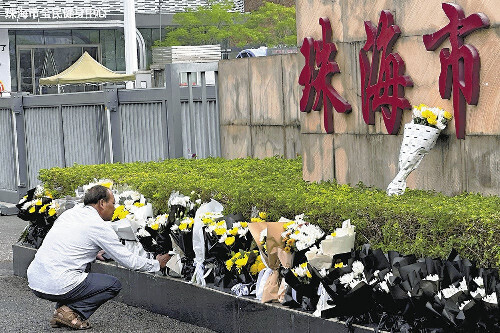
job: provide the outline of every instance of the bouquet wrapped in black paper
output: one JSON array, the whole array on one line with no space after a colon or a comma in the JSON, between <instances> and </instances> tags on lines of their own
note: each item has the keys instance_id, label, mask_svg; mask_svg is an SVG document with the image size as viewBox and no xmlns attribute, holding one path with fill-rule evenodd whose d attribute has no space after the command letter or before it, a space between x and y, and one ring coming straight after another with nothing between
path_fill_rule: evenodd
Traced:
<instances>
[{"instance_id":1,"label":"bouquet wrapped in black paper","mask_svg":"<svg viewBox=\"0 0 500 333\"><path fill-rule=\"evenodd\" d=\"M38 186L28 191L26 196L24 196L16 206L18 208L18 212L17 216L22 219L29 222L20 237L18 241L38 249L42 245L43 240L57 218L60 207L59 200L54 200L49 192L45 190L42 185L38 185Z\"/></svg>"},{"instance_id":2,"label":"bouquet wrapped in black paper","mask_svg":"<svg viewBox=\"0 0 500 333\"><path fill-rule=\"evenodd\" d=\"M313 311L316 309L316 305L319 299L318 290L320 282L319 276L312 273L313 267L306 262L304 262L290 269L286 268L282 269L281 273L284 278L287 285L284 297L282 304L291 307L300 307L306 311Z\"/></svg>"},{"instance_id":3,"label":"bouquet wrapped in black paper","mask_svg":"<svg viewBox=\"0 0 500 333\"><path fill-rule=\"evenodd\" d=\"M237 252L229 259L225 262L226 270L224 277L227 281L225 284L238 296L245 296L250 294L255 288L255 283L259 272L265 268L258 250L247 251L241 250Z\"/></svg>"}]
</instances>

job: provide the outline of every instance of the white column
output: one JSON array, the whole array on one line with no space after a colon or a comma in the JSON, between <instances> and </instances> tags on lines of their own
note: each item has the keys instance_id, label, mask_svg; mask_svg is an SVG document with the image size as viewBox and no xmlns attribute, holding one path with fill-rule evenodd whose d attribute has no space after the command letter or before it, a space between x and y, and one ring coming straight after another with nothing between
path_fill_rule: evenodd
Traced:
<instances>
[{"instance_id":1,"label":"white column","mask_svg":"<svg viewBox=\"0 0 500 333\"><path fill-rule=\"evenodd\" d=\"M124 29L125 47L125 51L126 73L131 74L138 71L138 66L137 51L136 32L135 7L134 0L124 0ZM126 86L128 90L129 89L133 88L133 82L128 82Z\"/></svg>"}]
</instances>

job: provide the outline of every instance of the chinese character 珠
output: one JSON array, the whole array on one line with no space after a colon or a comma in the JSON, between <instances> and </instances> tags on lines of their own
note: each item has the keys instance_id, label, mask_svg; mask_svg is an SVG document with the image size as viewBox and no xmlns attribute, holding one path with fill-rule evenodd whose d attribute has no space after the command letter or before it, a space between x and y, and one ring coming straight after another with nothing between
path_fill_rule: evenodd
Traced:
<instances>
[{"instance_id":1,"label":"chinese character \u73e0","mask_svg":"<svg viewBox=\"0 0 500 333\"><path fill-rule=\"evenodd\" d=\"M397 134L400 126L403 109L411 109L411 105L408 100L404 97L404 88L408 86L413 86L413 82L409 76L403 75L405 71L405 64L399 54L392 52L393 46L401 33L399 27L395 25L392 14L385 10L381 12L378 28L373 25L370 21L365 21L365 28L367 36L367 40L364 46L360 51L359 56L360 63L361 81L362 111L364 120L369 125L375 125L375 112L380 110L382 114L386 128L389 134ZM371 64L367 55L370 50L372 53Z\"/></svg>"},{"instance_id":2,"label":"chinese character \u73e0","mask_svg":"<svg viewBox=\"0 0 500 333\"><path fill-rule=\"evenodd\" d=\"M448 25L436 32L422 37L425 46L428 51L436 50L448 37L452 48L444 48L440 50L441 71L439 77L439 90L440 94L443 99L450 99L452 89L453 91L453 103L455 120L456 134L457 138L461 139L465 139L466 107L466 102L470 105L477 105L479 94L479 77L480 61L479 54L476 48L472 45L464 44L464 37L477 29L489 26L489 20L487 16L482 13L471 14L466 18L463 10L459 5L451 3L442 3L443 10L450 21Z\"/></svg>"},{"instance_id":3,"label":"chinese character \u73e0","mask_svg":"<svg viewBox=\"0 0 500 333\"><path fill-rule=\"evenodd\" d=\"M302 97L300 101L300 110L303 112L309 112L313 109L319 111L324 103L324 128L327 133L333 133L333 117L332 106L340 113L347 113L351 111L351 106L331 85L331 79L333 75L340 72L339 66L334 60L337 50L335 45L332 41L332 29L328 18L320 18L319 22L322 27L322 41L316 41L311 38L305 38L302 46L300 50L305 58L305 65L300 74L298 83L304 87Z\"/></svg>"}]
</instances>

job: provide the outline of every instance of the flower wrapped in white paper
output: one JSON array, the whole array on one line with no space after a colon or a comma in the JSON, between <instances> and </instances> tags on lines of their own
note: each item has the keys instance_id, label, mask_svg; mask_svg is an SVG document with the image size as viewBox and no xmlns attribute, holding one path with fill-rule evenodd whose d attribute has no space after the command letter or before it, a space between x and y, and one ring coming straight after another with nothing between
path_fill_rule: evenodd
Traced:
<instances>
[{"instance_id":1,"label":"flower wrapped in white paper","mask_svg":"<svg viewBox=\"0 0 500 333\"><path fill-rule=\"evenodd\" d=\"M309 264L319 271L322 270L327 270L331 268L332 264L332 257L333 256L324 254L320 249L315 246L312 246L305 254L306 257Z\"/></svg>"},{"instance_id":2,"label":"flower wrapped in white paper","mask_svg":"<svg viewBox=\"0 0 500 333\"><path fill-rule=\"evenodd\" d=\"M452 117L450 113L439 108L430 108L422 104L413 108L413 122L405 125L404 130L404 134L399 156L398 167L398 173L388 186L387 191L387 195L399 195L403 194L406 188L406 180L409 174L418 167L423 158L435 145L440 132L445 128L447 123Z\"/></svg>"},{"instance_id":3,"label":"flower wrapped in white paper","mask_svg":"<svg viewBox=\"0 0 500 333\"><path fill-rule=\"evenodd\" d=\"M320 244L320 249L323 254L331 257L337 254L345 253L349 252L354 248L355 236L355 226L351 225L350 219L343 222L341 228L336 228L335 232L327 236Z\"/></svg>"}]
</instances>

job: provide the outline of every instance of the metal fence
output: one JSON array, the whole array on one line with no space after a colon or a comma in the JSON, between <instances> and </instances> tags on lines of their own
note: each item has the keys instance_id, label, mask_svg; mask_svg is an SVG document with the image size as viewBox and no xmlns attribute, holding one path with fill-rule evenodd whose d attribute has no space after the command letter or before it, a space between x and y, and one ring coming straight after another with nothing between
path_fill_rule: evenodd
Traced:
<instances>
[{"instance_id":1,"label":"metal fence","mask_svg":"<svg viewBox=\"0 0 500 333\"><path fill-rule=\"evenodd\" d=\"M0 149L0 201L15 202L29 189L39 184L38 173L39 169L70 166L74 164L97 164L119 162L152 161L182 157L186 158L220 156L220 136L217 100L217 73L215 86L207 86L205 82L205 71L217 71L217 63L202 64L177 64L167 65L165 70L166 88L128 90L108 89L104 91L40 96L16 94L8 98L0 98L0 135L3 140ZM179 87L179 72L186 72L191 75L201 72L201 86Z\"/></svg>"}]
</instances>

